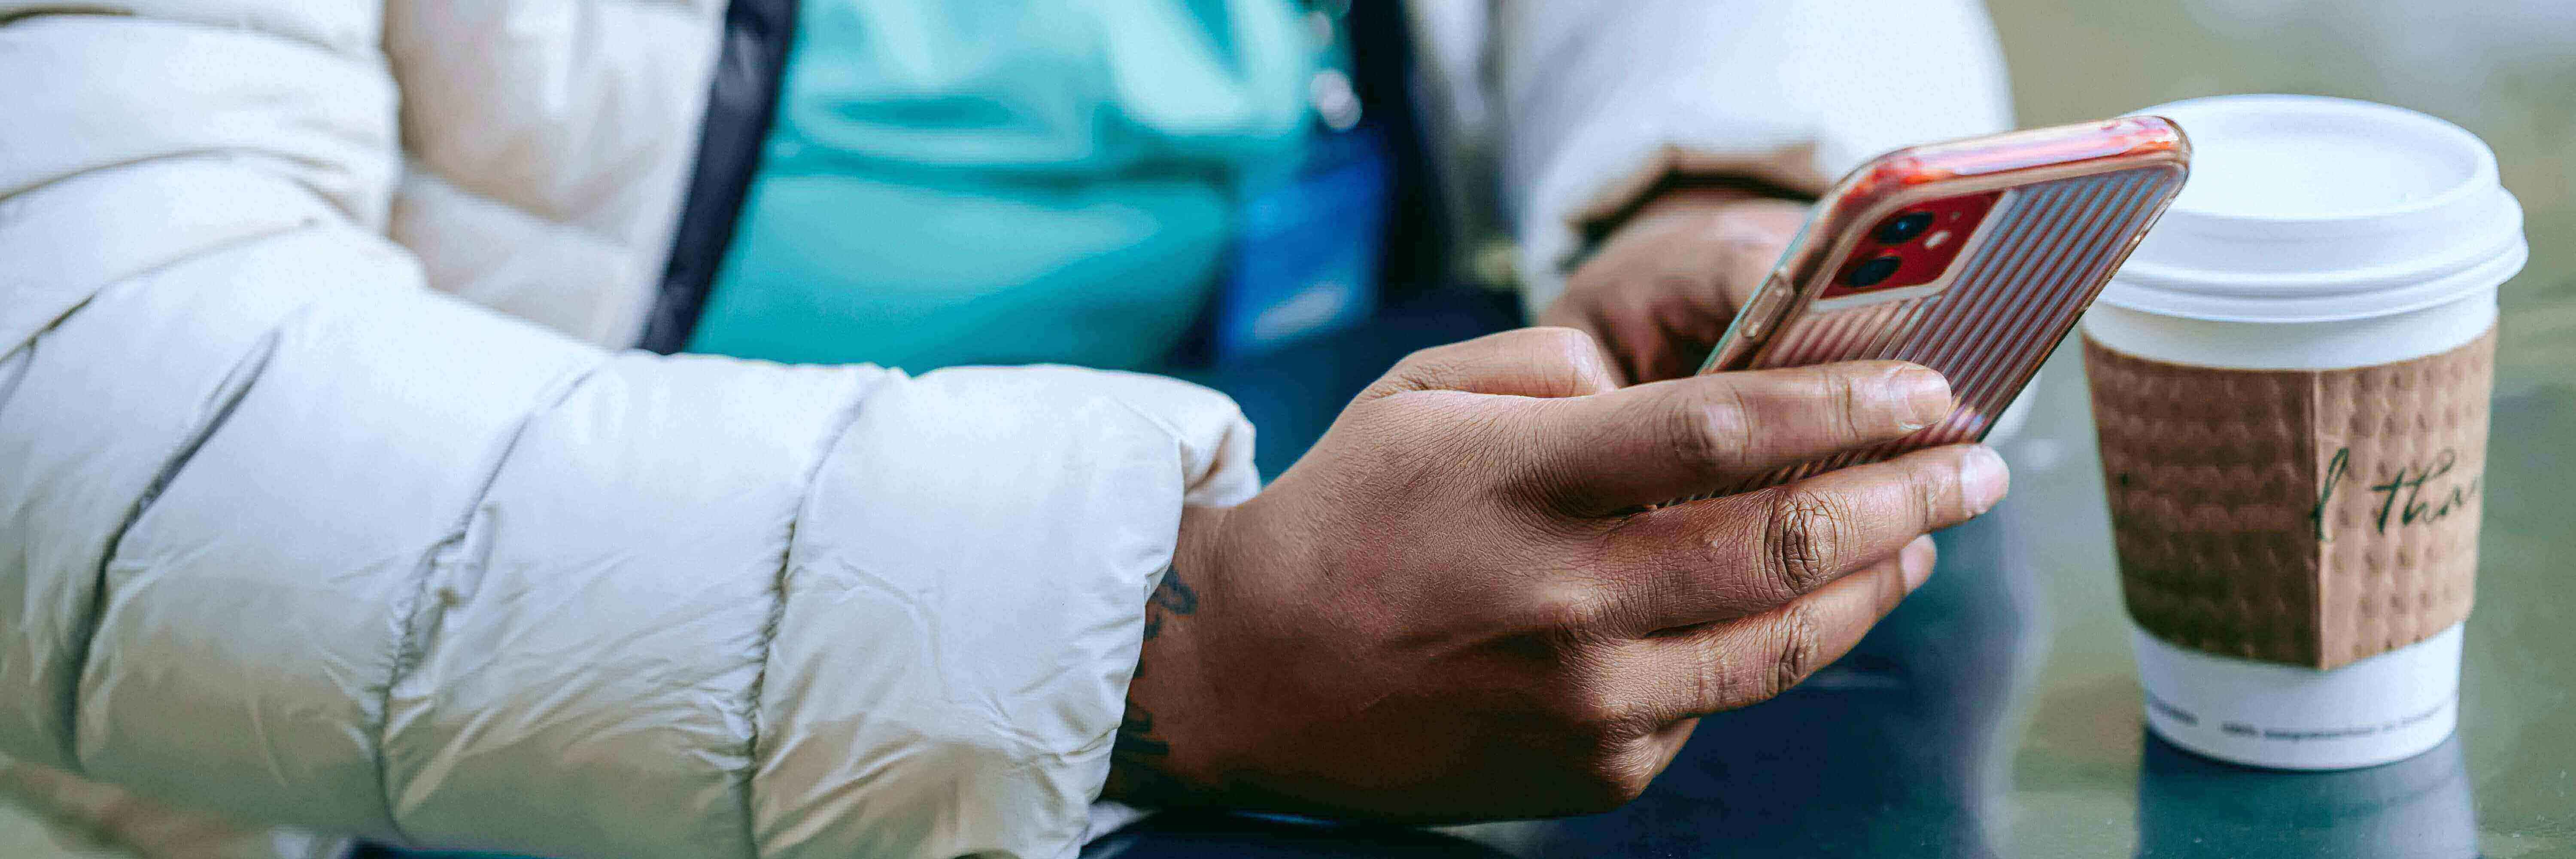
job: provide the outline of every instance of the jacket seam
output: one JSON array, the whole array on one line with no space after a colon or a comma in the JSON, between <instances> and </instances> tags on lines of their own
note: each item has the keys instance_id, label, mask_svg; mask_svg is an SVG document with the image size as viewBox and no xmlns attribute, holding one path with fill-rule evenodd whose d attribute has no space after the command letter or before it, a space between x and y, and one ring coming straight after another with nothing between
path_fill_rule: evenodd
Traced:
<instances>
[{"instance_id":1,"label":"jacket seam","mask_svg":"<svg viewBox=\"0 0 2576 859\"><path fill-rule=\"evenodd\" d=\"M756 670L746 692L744 712L748 729L744 742L745 768L741 776L740 813L744 828L744 857L761 856L759 830L754 796L762 763L760 743L763 736L762 698L774 654L774 644L783 622L788 596L787 588L796 565L794 543L817 482L857 423L864 403L886 379L863 380L835 417L814 461L803 476L797 515L788 522L777 569L771 583L769 612L756 640L759 655Z\"/></svg>"},{"instance_id":2,"label":"jacket seam","mask_svg":"<svg viewBox=\"0 0 2576 859\"><path fill-rule=\"evenodd\" d=\"M454 525L420 557L411 573L411 596L392 607L398 622L391 667L377 698L378 710L372 732L376 775L388 832L404 844L415 843L398 818L391 757L394 692L424 661L430 645L420 640L422 615L441 557L468 538L475 518L520 444L538 419L565 401L609 363L603 355L579 372L573 373L554 387L553 396L544 398L521 417L482 476L480 484Z\"/></svg>"},{"instance_id":3,"label":"jacket seam","mask_svg":"<svg viewBox=\"0 0 2576 859\"><path fill-rule=\"evenodd\" d=\"M0 413L5 413L25 377L31 373L34 365L37 337L31 337L25 342L0 354ZM84 298L82 305L87 304Z\"/></svg>"},{"instance_id":4,"label":"jacket seam","mask_svg":"<svg viewBox=\"0 0 2576 859\"><path fill-rule=\"evenodd\" d=\"M66 676L67 688L60 689L63 738L59 759L77 775L87 771L77 754L81 678L86 674L108 606L108 571L113 567L125 537L202 446L226 423L241 400L246 397L279 347L286 316L302 311L307 305L298 305L262 336L217 388L217 401L205 423L180 441L104 542L90 589L91 601L76 632L78 643ZM27 362L18 379L32 373L36 343L90 305L104 291L168 269L180 263L310 229L314 224L303 223L247 234L141 268L129 274L99 283L10 352L26 351ZM17 383L13 381L9 394L14 397Z\"/></svg>"},{"instance_id":5,"label":"jacket seam","mask_svg":"<svg viewBox=\"0 0 2576 859\"><path fill-rule=\"evenodd\" d=\"M90 603L77 631L79 644L65 677L68 687L62 691L63 760L75 774L85 774L88 768L78 755L82 682L93 659L99 635L109 606L109 573L119 557L119 548L131 531L202 447L224 426L261 377L283 341L280 331L272 328L254 346L253 350L223 383L232 389L215 408L208 420L180 442L108 536L92 579Z\"/></svg>"},{"instance_id":6,"label":"jacket seam","mask_svg":"<svg viewBox=\"0 0 2576 859\"><path fill-rule=\"evenodd\" d=\"M244 233L186 249L127 271L115 273L82 287L75 287L81 296L54 314L15 346L23 346L56 329L87 307L99 294L123 284L162 274L180 265L323 227L322 222L306 219L290 224L279 224L271 228ZM0 195L0 202L13 198L6 195ZM150 158L127 163L142 163Z\"/></svg>"}]
</instances>

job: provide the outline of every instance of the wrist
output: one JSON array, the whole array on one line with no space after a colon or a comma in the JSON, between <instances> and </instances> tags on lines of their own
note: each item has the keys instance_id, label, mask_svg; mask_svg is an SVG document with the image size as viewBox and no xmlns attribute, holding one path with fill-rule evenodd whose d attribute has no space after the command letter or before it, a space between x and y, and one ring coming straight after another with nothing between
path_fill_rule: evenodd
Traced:
<instances>
[{"instance_id":1,"label":"wrist","mask_svg":"<svg viewBox=\"0 0 2576 859\"><path fill-rule=\"evenodd\" d=\"M1223 569L1222 526L1230 508L1186 508L1170 566L1146 600L1139 660L1128 689L1125 712L1113 744L1111 773L1102 796L1132 803L1163 806L1186 804L1206 787L1203 741L1186 730L1206 702L1196 648L1198 616L1208 581Z\"/></svg>"},{"instance_id":2,"label":"wrist","mask_svg":"<svg viewBox=\"0 0 2576 859\"><path fill-rule=\"evenodd\" d=\"M1227 552L1224 547L1226 534L1225 524L1238 508L1231 507L1212 507L1190 506L1183 510L1171 563L1172 570L1186 570L1194 573L1188 584L1195 587L1202 586L1225 567Z\"/></svg>"}]
</instances>

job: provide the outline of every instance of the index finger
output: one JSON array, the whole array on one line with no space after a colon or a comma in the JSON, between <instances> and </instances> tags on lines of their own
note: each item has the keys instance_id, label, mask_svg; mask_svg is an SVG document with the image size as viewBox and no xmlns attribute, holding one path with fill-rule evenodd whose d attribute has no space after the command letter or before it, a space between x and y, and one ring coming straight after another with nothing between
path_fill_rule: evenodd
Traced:
<instances>
[{"instance_id":1,"label":"index finger","mask_svg":"<svg viewBox=\"0 0 2576 859\"><path fill-rule=\"evenodd\" d=\"M1535 478L1544 497L1572 513L1597 515L1686 497L1840 451L1894 440L1945 418L1955 406L1946 380L1928 368L1897 361L1870 361L1687 377L1550 402L1541 417L1542 450Z\"/></svg>"}]
</instances>

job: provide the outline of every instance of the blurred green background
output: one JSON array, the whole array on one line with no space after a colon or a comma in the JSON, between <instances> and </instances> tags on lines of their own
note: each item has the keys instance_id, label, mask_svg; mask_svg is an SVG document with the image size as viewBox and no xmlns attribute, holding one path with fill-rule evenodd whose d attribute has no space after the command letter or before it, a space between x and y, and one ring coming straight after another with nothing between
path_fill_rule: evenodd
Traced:
<instances>
[{"instance_id":1,"label":"blurred green background","mask_svg":"<svg viewBox=\"0 0 2576 859\"><path fill-rule=\"evenodd\" d=\"M2485 855L2497 857L2576 857L2576 707L2576 624L2567 623L2562 585L2575 544L2576 474L2558 449L2576 434L2576 62L2576 2L2546 0L1988 0L2012 69L2021 125L2043 125L2098 117L2176 99L2237 92L2313 93L2388 102L2446 118L2482 136L2496 150L2504 184L2522 200L2532 252L2528 269L2505 287L2478 601L2469 629L2460 728ZM2020 529L2040 564L2052 630L2035 689L2016 705L2017 751L2005 775L2011 785L1990 833L2011 856L2127 856L2137 843L2138 700L2118 602L2080 361L2067 347L2044 376L2031 433L2011 446L2019 509L2048 511L2052 520Z\"/></svg>"}]
</instances>

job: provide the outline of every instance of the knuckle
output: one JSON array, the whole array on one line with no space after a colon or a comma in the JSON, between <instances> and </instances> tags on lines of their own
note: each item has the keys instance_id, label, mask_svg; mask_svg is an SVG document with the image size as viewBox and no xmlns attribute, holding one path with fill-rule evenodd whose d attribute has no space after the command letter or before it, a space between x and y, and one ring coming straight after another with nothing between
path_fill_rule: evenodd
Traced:
<instances>
[{"instance_id":1,"label":"knuckle","mask_svg":"<svg viewBox=\"0 0 2576 859\"><path fill-rule=\"evenodd\" d=\"M1462 344L1451 344L1412 351L1394 363L1389 370L1359 396L1358 400L1367 401L1409 392L1441 388L1453 373L1450 368L1456 363L1457 351Z\"/></svg>"},{"instance_id":2,"label":"knuckle","mask_svg":"<svg viewBox=\"0 0 2576 859\"><path fill-rule=\"evenodd\" d=\"M1845 533L1853 517L1848 504L1835 495L1790 491L1778 495L1769 507L1763 532L1765 543L1761 557L1770 581L1779 587L1784 598L1806 593L1830 580L1840 565Z\"/></svg>"},{"instance_id":3,"label":"knuckle","mask_svg":"<svg viewBox=\"0 0 2576 859\"><path fill-rule=\"evenodd\" d=\"M1687 227L1697 234L1693 238L1721 246L1750 244L1765 239L1763 232L1750 229L1739 212L1729 207L1719 207L1693 213Z\"/></svg>"},{"instance_id":4,"label":"knuckle","mask_svg":"<svg viewBox=\"0 0 2576 859\"><path fill-rule=\"evenodd\" d=\"M1454 344L1428 347L1411 351L1398 360L1394 366L1400 368L1415 368L1438 363L1447 350L1453 348Z\"/></svg>"},{"instance_id":5,"label":"knuckle","mask_svg":"<svg viewBox=\"0 0 2576 859\"><path fill-rule=\"evenodd\" d=\"M1518 336L1528 341L1527 347L1553 356L1576 360L1589 357L1596 349L1591 335L1577 328L1557 326L1524 328Z\"/></svg>"},{"instance_id":6,"label":"knuckle","mask_svg":"<svg viewBox=\"0 0 2576 859\"><path fill-rule=\"evenodd\" d=\"M1532 611L1535 626L1568 646L1590 640L1596 632L1610 625L1615 617L1616 605L1608 589L1588 582L1568 582L1544 590L1534 597Z\"/></svg>"},{"instance_id":7,"label":"knuckle","mask_svg":"<svg viewBox=\"0 0 2576 859\"><path fill-rule=\"evenodd\" d=\"M1695 700L1703 711L1730 709L1752 702L1745 681L1740 671L1740 661L1724 640L1713 636L1701 636L1695 649L1698 663Z\"/></svg>"},{"instance_id":8,"label":"knuckle","mask_svg":"<svg viewBox=\"0 0 2576 859\"><path fill-rule=\"evenodd\" d=\"M1586 683L1562 698L1564 710L1559 714L1573 731L1606 747L1621 743L1641 734L1656 721L1656 713L1633 697L1611 690L1605 683Z\"/></svg>"},{"instance_id":9,"label":"knuckle","mask_svg":"<svg viewBox=\"0 0 2576 859\"><path fill-rule=\"evenodd\" d=\"M1715 402L1694 402L1670 412L1672 444L1678 461L1708 472L1722 472L1738 464L1748 424L1745 408L1739 396L1730 386L1726 398Z\"/></svg>"},{"instance_id":10,"label":"knuckle","mask_svg":"<svg viewBox=\"0 0 2576 859\"><path fill-rule=\"evenodd\" d=\"M1942 469L1935 467L1919 466L1907 472L1910 491L1906 499L1911 502L1911 509L1906 512L1907 516L1919 524L1927 523L1946 508L1965 506L1951 501L1961 496L1961 489L1957 486L1956 469Z\"/></svg>"},{"instance_id":11,"label":"knuckle","mask_svg":"<svg viewBox=\"0 0 2576 859\"><path fill-rule=\"evenodd\" d=\"M1774 639L1776 647L1769 673L1764 680L1761 698L1766 700L1782 693L1804 680L1820 667L1821 635L1819 621L1812 608L1800 603L1792 603L1783 609L1775 622Z\"/></svg>"},{"instance_id":12,"label":"knuckle","mask_svg":"<svg viewBox=\"0 0 2576 859\"><path fill-rule=\"evenodd\" d=\"M1805 208L1794 203L1787 207L1768 205L1774 201L1741 201L1712 211L1702 226L1714 232L1720 241L1755 248L1771 248L1784 247L1805 219Z\"/></svg>"},{"instance_id":13,"label":"knuckle","mask_svg":"<svg viewBox=\"0 0 2576 859\"><path fill-rule=\"evenodd\" d=\"M1630 683L1620 681L1623 649L1613 644L1597 640L1558 654L1552 678L1537 685L1549 690L1538 711L1556 723L1564 734L1579 744L1581 754L1590 758L1606 754L1652 732L1662 716Z\"/></svg>"},{"instance_id":14,"label":"knuckle","mask_svg":"<svg viewBox=\"0 0 2576 859\"><path fill-rule=\"evenodd\" d=\"M1873 380L1884 373L1857 367L1849 367L1830 374L1822 382L1834 405L1831 413L1835 424L1834 429L1842 438L1858 438L1864 434L1864 428L1880 422L1868 419L1865 415L1884 406L1884 397L1875 396L1884 386Z\"/></svg>"},{"instance_id":15,"label":"knuckle","mask_svg":"<svg viewBox=\"0 0 2576 859\"><path fill-rule=\"evenodd\" d=\"M1408 354L1395 365L1400 371L1410 371L1411 375L1428 380L1435 380L1436 385L1450 384L1463 374L1464 370L1475 365L1479 356L1492 349L1494 344L1473 340L1418 349Z\"/></svg>"},{"instance_id":16,"label":"knuckle","mask_svg":"<svg viewBox=\"0 0 2576 859\"><path fill-rule=\"evenodd\" d=\"M1548 363L1567 375L1573 393L1588 393L1611 386L1611 374L1602 349L1595 337L1585 330L1569 327L1543 327L1531 329L1529 348L1532 354L1545 356Z\"/></svg>"},{"instance_id":17,"label":"knuckle","mask_svg":"<svg viewBox=\"0 0 2576 859\"><path fill-rule=\"evenodd\" d=\"M1655 768L1641 748L1652 729L1642 725L1637 708L1612 701L1594 701L1573 728L1574 758L1571 763L1571 802L1580 811L1608 811L1635 799L1651 784Z\"/></svg>"}]
</instances>

